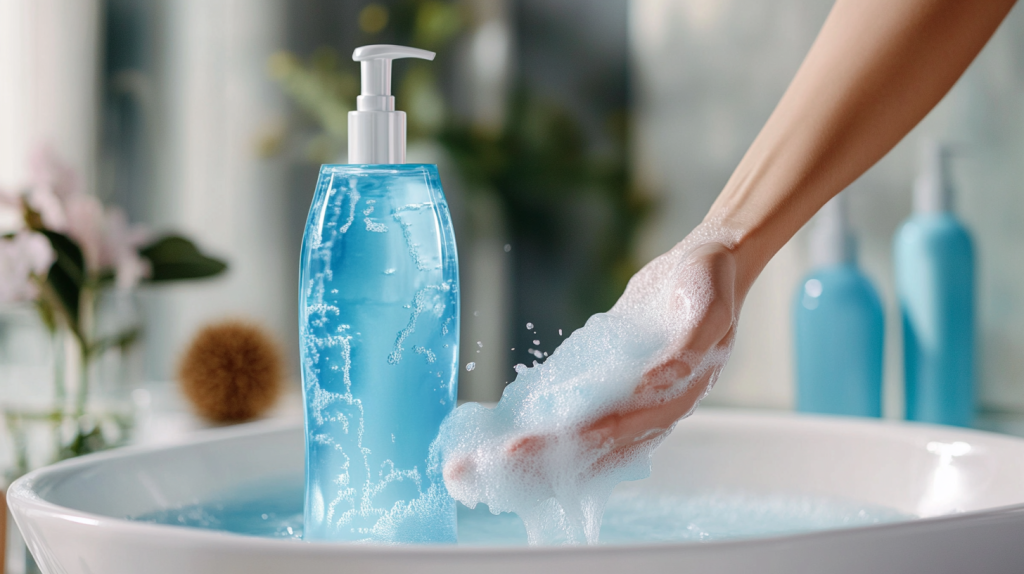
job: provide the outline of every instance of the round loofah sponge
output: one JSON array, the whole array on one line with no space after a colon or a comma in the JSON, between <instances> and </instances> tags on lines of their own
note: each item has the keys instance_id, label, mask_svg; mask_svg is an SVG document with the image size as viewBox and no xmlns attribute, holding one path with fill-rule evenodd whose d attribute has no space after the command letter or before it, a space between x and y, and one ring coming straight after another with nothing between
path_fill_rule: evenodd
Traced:
<instances>
[{"instance_id":1,"label":"round loofah sponge","mask_svg":"<svg viewBox=\"0 0 1024 574\"><path fill-rule=\"evenodd\" d=\"M259 327L243 321L231 320L206 326L197 333L180 362L178 373L182 390L201 416L216 422L239 422L257 417L266 412L279 397L282 385L282 358L277 344L272 337Z\"/></svg>"}]
</instances>

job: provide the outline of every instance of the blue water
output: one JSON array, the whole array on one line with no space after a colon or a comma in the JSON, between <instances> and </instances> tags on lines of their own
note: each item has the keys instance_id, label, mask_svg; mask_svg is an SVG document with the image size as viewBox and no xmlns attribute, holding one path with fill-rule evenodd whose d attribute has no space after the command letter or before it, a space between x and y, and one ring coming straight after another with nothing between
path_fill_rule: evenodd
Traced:
<instances>
[{"instance_id":1,"label":"blue water","mask_svg":"<svg viewBox=\"0 0 1024 574\"><path fill-rule=\"evenodd\" d=\"M299 311L302 375L306 409L307 452L305 516L305 538L320 540L367 540L383 542L442 542L455 540L455 504L446 491L430 447L442 420L456 404L459 310L457 259L450 217L435 166L410 164L381 166L323 165L304 234L301 258Z\"/></svg>"},{"instance_id":2,"label":"blue water","mask_svg":"<svg viewBox=\"0 0 1024 574\"><path fill-rule=\"evenodd\" d=\"M618 493L611 495L599 537L602 544L693 542L771 536L900 521L914 518L891 509L840 499L790 494L762 495L723 492L689 496L652 495L640 493ZM222 500L170 509L130 518L148 522L223 531L266 538L301 539L303 534L303 492L299 486L279 486L248 491ZM458 541L461 546L527 545L527 536L523 523L515 514L492 515L483 504L471 509L458 505Z\"/></svg>"}]
</instances>

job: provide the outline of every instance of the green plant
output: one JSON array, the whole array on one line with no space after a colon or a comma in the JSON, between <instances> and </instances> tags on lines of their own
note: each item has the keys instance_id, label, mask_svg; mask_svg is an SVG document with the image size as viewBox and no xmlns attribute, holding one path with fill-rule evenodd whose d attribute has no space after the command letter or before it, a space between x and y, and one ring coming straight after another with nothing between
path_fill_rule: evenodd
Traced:
<instances>
[{"instance_id":1,"label":"green plant","mask_svg":"<svg viewBox=\"0 0 1024 574\"><path fill-rule=\"evenodd\" d=\"M563 211L585 202L598 204L607 217L594 223L603 227L592 249L598 267L591 273L584 273L573 287L577 321L611 306L638 267L633 255L637 233L653 204L632 182L627 150L628 116L624 113L613 113L606 121L606 139L612 144L606 153L595 153L579 121L566 108L537 96L527 85L520 84L513 95L503 127L495 132L453 116L440 88L437 63L410 61L395 79L396 94L408 116L409 142L426 139L438 142L451 157L470 193L495 193L501 204L512 235L542 238L554 254L567 248L568 238L561 231ZM328 48L320 48L306 62L289 53L276 54L269 62L270 73L292 100L320 126L322 133L307 146L307 157L316 162L336 161L347 137L347 112L354 108L359 89L358 68ZM462 31L467 20L461 4L434 0L408 0L395 4L388 13L381 4L369 4L375 26L373 33L364 27L368 44L383 36L392 42L438 51L440 61Z\"/></svg>"},{"instance_id":2,"label":"green plant","mask_svg":"<svg viewBox=\"0 0 1024 574\"><path fill-rule=\"evenodd\" d=\"M98 422L86 419L90 388L90 367L99 356L114 348L128 350L140 337L140 327L134 324L114 333L98 334L95 323L97 297L106 289L132 289L139 283L159 283L208 277L221 273L228 267L223 261L204 255L189 239L173 234L154 239L138 227L130 226L119 209L104 207L97 199L78 190L73 174L45 149L38 152L34 162L35 178L30 188L18 193L0 192L0 302L31 300L54 341L58 357L63 349L62 334L70 335L77 357L71 362L78 366L74 397L68 404L68 384L63 359L55 360L53 410L44 411L7 412L8 425L25 423L51 423L59 427L69 424L76 430L56 446L60 457L74 456L107 446ZM113 416L118 426L127 428L118 413ZM16 439L24 433L12 432Z\"/></svg>"}]
</instances>

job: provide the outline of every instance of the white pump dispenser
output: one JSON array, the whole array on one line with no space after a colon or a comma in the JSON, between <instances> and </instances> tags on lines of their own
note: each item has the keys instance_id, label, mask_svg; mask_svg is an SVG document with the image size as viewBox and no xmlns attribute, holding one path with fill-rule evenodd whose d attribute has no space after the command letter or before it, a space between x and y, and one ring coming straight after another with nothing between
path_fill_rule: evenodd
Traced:
<instances>
[{"instance_id":1,"label":"white pump dispenser","mask_svg":"<svg viewBox=\"0 0 1024 574\"><path fill-rule=\"evenodd\" d=\"M811 234L811 262L813 267L822 267L852 263L856 263L856 240L849 222L847 199L844 193L840 193L823 206Z\"/></svg>"},{"instance_id":2,"label":"white pump dispenser","mask_svg":"<svg viewBox=\"0 0 1024 574\"><path fill-rule=\"evenodd\" d=\"M948 148L939 142L932 140L927 140L922 143L920 161L920 171L915 181L913 200L914 211L920 213L930 213L947 212L952 210L952 188L948 172L948 159L950 154Z\"/></svg>"},{"instance_id":3,"label":"white pump dispenser","mask_svg":"<svg viewBox=\"0 0 1024 574\"><path fill-rule=\"evenodd\" d=\"M361 94L357 98L357 109L348 114L348 164L405 164L406 146L406 113L395 110L395 101L391 91L391 78L392 60L399 58L418 58L432 61L436 53L416 48L383 44L358 47L353 54L353 60L361 63Z\"/></svg>"}]
</instances>

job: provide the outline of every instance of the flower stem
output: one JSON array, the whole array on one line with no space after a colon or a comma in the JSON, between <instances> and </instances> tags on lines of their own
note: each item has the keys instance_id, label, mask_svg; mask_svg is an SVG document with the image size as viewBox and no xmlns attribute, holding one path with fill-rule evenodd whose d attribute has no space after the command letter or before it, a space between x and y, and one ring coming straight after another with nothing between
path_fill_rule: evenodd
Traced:
<instances>
[{"instance_id":1,"label":"flower stem","mask_svg":"<svg viewBox=\"0 0 1024 574\"><path fill-rule=\"evenodd\" d=\"M91 288L83 286L80 292L80 296L77 339L79 344L80 356L80 370L76 401L76 416L80 417L85 414L90 384L90 367L93 351L89 338L93 330L93 326L95 299L95 291Z\"/></svg>"}]
</instances>

